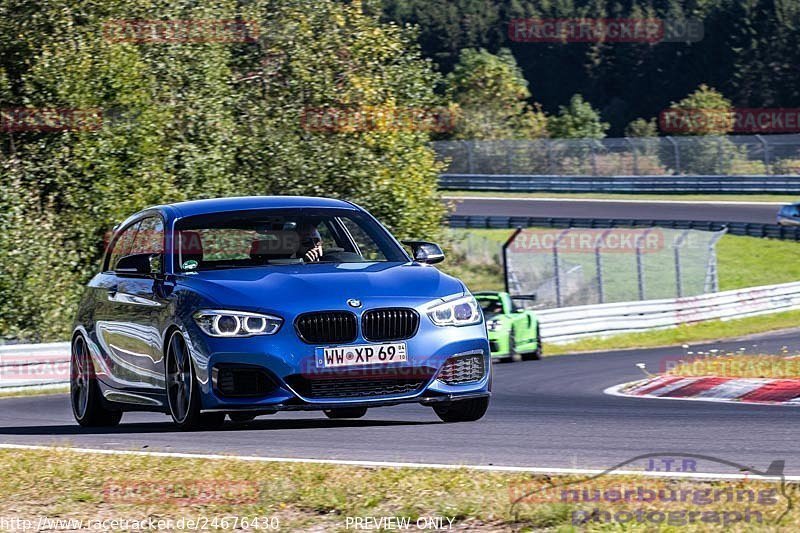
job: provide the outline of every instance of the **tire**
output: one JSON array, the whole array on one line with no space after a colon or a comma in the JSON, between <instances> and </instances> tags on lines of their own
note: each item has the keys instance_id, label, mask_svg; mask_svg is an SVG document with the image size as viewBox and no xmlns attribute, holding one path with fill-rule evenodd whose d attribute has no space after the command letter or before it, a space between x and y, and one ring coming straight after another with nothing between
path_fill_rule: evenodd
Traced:
<instances>
[{"instance_id":1,"label":"tire","mask_svg":"<svg viewBox=\"0 0 800 533\"><path fill-rule=\"evenodd\" d=\"M509 333L508 341L509 345L509 349L508 362L514 362L522 360L521 355L517 352L516 345L515 334L512 326L512 328Z\"/></svg>"},{"instance_id":2,"label":"tire","mask_svg":"<svg viewBox=\"0 0 800 533\"><path fill-rule=\"evenodd\" d=\"M482 418L488 409L489 401L489 397L484 397L472 399L455 401L448 404L440 405L434 405L433 408L438 417L443 421L448 423L455 422L467 422L476 421Z\"/></svg>"},{"instance_id":3,"label":"tire","mask_svg":"<svg viewBox=\"0 0 800 533\"><path fill-rule=\"evenodd\" d=\"M536 333L537 347L535 351L527 353L523 355L523 360L540 360L542 357L542 347L540 333L540 328L537 323L536 329Z\"/></svg>"},{"instance_id":4,"label":"tire","mask_svg":"<svg viewBox=\"0 0 800 533\"><path fill-rule=\"evenodd\" d=\"M249 422L255 419L257 415L244 412L234 412L232 413L228 413L228 416L232 422L239 423L244 423Z\"/></svg>"},{"instance_id":5,"label":"tire","mask_svg":"<svg viewBox=\"0 0 800 533\"><path fill-rule=\"evenodd\" d=\"M367 407L353 407L351 408L340 408L324 410L324 414L330 419L355 419L363 417L367 412Z\"/></svg>"},{"instance_id":6,"label":"tire","mask_svg":"<svg viewBox=\"0 0 800 533\"><path fill-rule=\"evenodd\" d=\"M170 336L165 356L166 392L168 401L169 413L176 425L183 430L190 430L219 427L224 423L226 413L217 413L201 414L201 401L195 373L189 352L184 338L180 331L176 330Z\"/></svg>"},{"instance_id":7,"label":"tire","mask_svg":"<svg viewBox=\"0 0 800 533\"><path fill-rule=\"evenodd\" d=\"M103 401L102 393L98 384L86 341L82 335L77 335L73 341L71 350L70 373L70 401L74 417L78 424L84 427L94 427L115 426L119 424L123 414L121 410L113 410L107 409Z\"/></svg>"}]
</instances>

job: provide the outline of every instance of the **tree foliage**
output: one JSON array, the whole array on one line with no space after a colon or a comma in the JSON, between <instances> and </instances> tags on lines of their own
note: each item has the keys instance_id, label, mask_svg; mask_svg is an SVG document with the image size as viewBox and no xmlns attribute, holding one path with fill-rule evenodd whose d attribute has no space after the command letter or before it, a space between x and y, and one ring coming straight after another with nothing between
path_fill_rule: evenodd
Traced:
<instances>
[{"instance_id":1,"label":"tree foliage","mask_svg":"<svg viewBox=\"0 0 800 533\"><path fill-rule=\"evenodd\" d=\"M734 1L728 0L710 0L685 2L678 0L598 0L589 2L522 0L385 0L384 17L395 21L420 25L419 41L426 56L432 58L446 74L453 69L463 48L483 47L492 53L509 47L546 113L555 113L560 105L566 105L573 94L579 93L596 105L611 126L610 135L621 136L626 125L638 117L656 117L670 102L682 97L703 83L717 88L738 107L795 107L800 99L800 79L795 68L800 62L800 2L767 0ZM671 42L617 43L613 42L569 43L514 42L508 38L508 24L514 18L658 18L671 21L695 20L703 24L700 39L675 31Z\"/></svg>"},{"instance_id":2,"label":"tree foliage","mask_svg":"<svg viewBox=\"0 0 800 533\"><path fill-rule=\"evenodd\" d=\"M560 107L558 115L548 118L548 129L554 138L603 138L609 125L601 121L599 112L592 108L591 104L585 101L579 93L571 98L569 105Z\"/></svg>"},{"instance_id":3,"label":"tree foliage","mask_svg":"<svg viewBox=\"0 0 800 533\"><path fill-rule=\"evenodd\" d=\"M496 56L483 49L463 49L454 70L446 77L449 96L457 106L456 111L459 118L456 124L455 137L463 139L491 139L536 138L546 135L546 119L540 109L532 107L527 101L532 97L528 86L512 54L504 48Z\"/></svg>"},{"instance_id":4,"label":"tree foliage","mask_svg":"<svg viewBox=\"0 0 800 533\"><path fill-rule=\"evenodd\" d=\"M144 206L198 198L239 195L296 194L341 197L363 204L401 237L422 237L437 232L444 211L436 192L437 163L427 143L431 133L418 125L321 129L309 128L304 119L310 110L338 109L350 114L367 105L398 116L407 109L429 109L442 104L433 91L439 80L428 61L422 58L412 32L364 13L359 4L320 0L311 9L305 0L222 1L209 4L173 0L104 2L0 0L0 103L4 109L15 107L93 110L103 117L102 127L64 131L0 131L0 272L0 298L5 304L0 312L0 334L32 338L63 338L69 329L82 284L97 270L109 229ZM132 42L109 39L102 29L109 21L154 19L168 20L251 20L259 29L255 42Z\"/></svg>"}]
</instances>

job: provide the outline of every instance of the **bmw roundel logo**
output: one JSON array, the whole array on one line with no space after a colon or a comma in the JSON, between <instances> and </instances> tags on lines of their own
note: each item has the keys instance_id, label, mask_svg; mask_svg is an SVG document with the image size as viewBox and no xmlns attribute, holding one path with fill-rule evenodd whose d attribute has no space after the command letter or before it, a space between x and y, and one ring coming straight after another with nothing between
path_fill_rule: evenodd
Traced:
<instances>
[{"instance_id":1,"label":"bmw roundel logo","mask_svg":"<svg viewBox=\"0 0 800 533\"><path fill-rule=\"evenodd\" d=\"M354 308L359 308L362 306L362 302L358 299L348 299L347 302L348 305Z\"/></svg>"}]
</instances>

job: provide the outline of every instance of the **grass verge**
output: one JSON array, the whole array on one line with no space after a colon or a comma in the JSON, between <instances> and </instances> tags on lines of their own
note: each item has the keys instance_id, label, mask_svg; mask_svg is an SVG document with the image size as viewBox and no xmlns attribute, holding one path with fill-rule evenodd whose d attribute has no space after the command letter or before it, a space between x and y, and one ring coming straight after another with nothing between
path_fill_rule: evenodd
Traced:
<instances>
[{"instance_id":1,"label":"grass verge","mask_svg":"<svg viewBox=\"0 0 800 533\"><path fill-rule=\"evenodd\" d=\"M4 391L0 388L0 398L7 398L24 397L57 394L64 394L69 392L69 385L64 385L63 387L45 388L36 388L17 390Z\"/></svg>"},{"instance_id":2,"label":"grass verge","mask_svg":"<svg viewBox=\"0 0 800 533\"><path fill-rule=\"evenodd\" d=\"M251 526L258 516L257 529L288 531L343 531L357 529L355 519L383 518L409 519L412 530L418 530L417 524L444 525L444 529L494 531L572 531L578 524L583 531L619 530L650 531L669 523L672 530L706 531L723 530L723 520L728 517L724 531L751 531L755 525L772 529L800 527L797 509L784 514L798 487L757 481L699 481L656 479L633 475L600 477L531 475L457 470L370 468L329 465L246 462L233 460L201 460L144 456L114 456L50 450L0 450L0 468L5 474L0 480L0 526L3 520L27 520L41 526L42 517L52 520L107 520L162 520L174 530L190 529L178 526L180 519L207 521L208 529L235 529L235 520L247 519ZM689 495L705 494L705 500L637 501L637 495L627 501L574 502L574 494L562 490L619 490L624 487L630 489L687 491ZM758 499L744 504L714 497L714 491L733 491L739 489L755 494ZM752 511L748 520L744 520L745 507ZM613 521L628 517L623 527ZM629 516L639 508L641 519ZM734 515L723 515L739 511L737 522Z\"/></svg>"},{"instance_id":3,"label":"grass verge","mask_svg":"<svg viewBox=\"0 0 800 533\"><path fill-rule=\"evenodd\" d=\"M735 338L747 335L798 327L800 323L800 311L785 312L725 321L718 320L689 325L684 325L673 328L636 333L615 335L603 338L586 339L564 344L546 346L544 355L555 355L571 353L668 346Z\"/></svg>"},{"instance_id":4,"label":"grass verge","mask_svg":"<svg viewBox=\"0 0 800 533\"><path fill-rule=\"evenodd\" d=\"M800 263L797 259L800 248L800 243L753 237L726 235L717 243L717 259L720 291L763 285L776 284L800 280ZM442 270L462 277L471 290L503 290L503 274L502 265L496 264L490 267L471 265L466 259L442 263ZM456 235L470 233L485 240L493 245L497 245L498 254L503 242L507 240L513 231L509 229L460 229L451 231Z\"/></svg>"},{"instance_id":5,"label":"grass verge","mask_svg":"<svg viewBox=\"0 0 800 533\"><path fill-rule=\"evenodd\" d=\"M668 194L664 193L652 194L596 193L562 193L540 192L513 192L491 191L448 191L440 191L444 197L476 197L541 198L588 199L635 200L657 200L678 202L683 201L727 201L750 202L773 202L790 203L798 201L796 195L744 194Z\"/></svg>"}]
</instances>

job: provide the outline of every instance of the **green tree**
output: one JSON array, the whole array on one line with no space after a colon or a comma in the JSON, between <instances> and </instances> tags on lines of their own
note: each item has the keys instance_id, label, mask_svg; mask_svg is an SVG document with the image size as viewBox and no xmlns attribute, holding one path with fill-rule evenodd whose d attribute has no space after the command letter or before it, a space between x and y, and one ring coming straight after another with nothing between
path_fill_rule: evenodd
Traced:
<instances>
[{"instance_id":1,"label":"green tree","mask_svg":"<svg viewBox=\"0 0 800 533\"><path fill-rule=\"evenodd\" d=\"M646 120L642 118L638 118L628 124L625 129L625 137L654 137L658 136L658 126L655 119Z\"/></svg>"},{"instance_id":2,"label":"green tree","mask_svg":"<svg viewBox=\"0 0 800 533\"><path fill-rule=\"evenodd\" d=\"M456 104L459 117L454 137L464 139L491 139L536 138L546 136L546 120L539 106L533 107L527 103L531 96L528 86L511 52L505 49L494 55L485 50L466 49L461 52L458 64L447 77L447 84L450 97Z\"/></svg>"},{"instance_id":3,"label":"green tree","mask_svg":"<svg viewBox=\"0 0 800 533\"><path fill-rule=\"evenodd\" d=\"M732 131L734 123L732 104L722 93L702 83L696 90L680 101L671 105L668 113L665 117L670 134L694 137L691 141L681 143L680 161L682 172L690 174L726 174L730 172L733 165L746 159L746 153L738 149L725 135Z\"/></svg>"},{"instance_id":4,"label":"green tree","mask_svg":"<svg viewBox=\"0 0 800 533\"><path fill-rule=\"evenodd\" d=\"M435 189L438 166L428 145L431 129L421 120L390 120L386 125L319 131L309 128L303 119L311 109L339 109L351 114L366 106L394 117L430 115L441 103L433 91L439 79L419 53L412 33L363 12L360 5L321 0L310 10L305 0L261 0L240 4L232 1L200 6L175 0L144 4L131 0L111 4L56 0L41 6L26 0L0 0L0 89L4 107L85 109L103 118L101 127L55 131L0 132L0 272L0 300L6 303L0 311L0 333L22 337L61 338L68 334L81 286L97 269L109 229L132 213L149 205L206 197L257 194L302 194L341 197L361 203L402 237L435 235L445 211ZM254 42L120 42L106 38L103 25L116 20L154 19L153 12L165 20L254 20L261 36ZM57 291L59 297L35 298Z\"/></svg>"},{"instance_id":5,"label":"green tree","mask_svg":"<svg viewBox=\"0 0 800 533\"><path fill-rule=\"evenodd\" d=\"M720 92L702 83L694 92L678 102L671 105L668 113L665 118L674 121L675 130L667 133L674 133L680 135L721 135L729 133L733 130L733 107L730 101L723 96Z\"/></svg>"},{"instance_id":6,"label":"green tree","mask_svg":"<svg viewBox=\"0 0 800 533\"><path fill-rule=\"evenodd\" d=\"M609 129L609 124L601 121L600 114L579 94L574 94L568 106L560 106L558 115L549 117L548 122L548 130L553 138L594 138L599 139L605 137L605 132Z\"/></svg>"}]
</instances>

